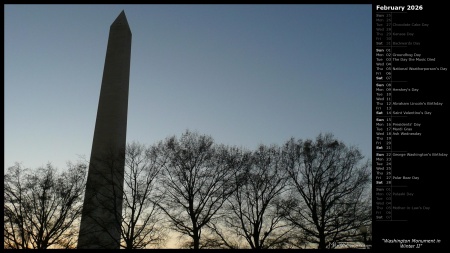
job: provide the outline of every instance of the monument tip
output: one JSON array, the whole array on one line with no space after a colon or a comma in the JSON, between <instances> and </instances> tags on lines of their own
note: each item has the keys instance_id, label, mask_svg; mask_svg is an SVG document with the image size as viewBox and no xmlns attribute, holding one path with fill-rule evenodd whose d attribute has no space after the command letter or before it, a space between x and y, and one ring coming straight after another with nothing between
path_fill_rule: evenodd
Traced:
<instances>
[{"instance_id":1,"label":"monument tip","mask_svg":"<svg viewBox=\"0 0 450 253\"><path fill-rule=\"evenodd\" d=\"M116 19L122 18L120 19L126 19L126 16L124 10L122 10Z\"/></svg>"},{"instance_id":2,"label":"monument tip","mask_svg":"<svg viewBox=\"0 0 450 253\"><path fill-rule=\"evenodd\" d=\"M111 26L120 25L124 24L128 29L130 29L128 23L124 10L123 9L112 24Z\"/></svg>"}]
</instances>

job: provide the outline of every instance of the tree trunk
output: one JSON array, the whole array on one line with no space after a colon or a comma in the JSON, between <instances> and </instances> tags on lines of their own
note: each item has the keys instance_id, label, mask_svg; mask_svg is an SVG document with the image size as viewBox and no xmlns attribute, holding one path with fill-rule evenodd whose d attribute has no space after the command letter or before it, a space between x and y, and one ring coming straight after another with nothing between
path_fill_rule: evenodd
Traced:
<instances>
[{"instance_id":1,"label":"tree trunk","mask_svg":"<svg viewBox=\"0 0 450 253\"><path fill-rule=\"evenodd\" d=\"M319 244L318 249L326 249L326 244L324 231L321 229L319 232Z\"/></svg>"},{"instance_id":2,"label":"tree trunk","mask_svg":"<svg viewBox=\"0 0 450 253\"><path fill-rule=\"evenodd\" d=\"M256 223L254 225L253 237L254 241L255 249L260 249L261 245L260 247L259 235L259 231L258 229L259 225L260 224Z\"/></svg>"},{"instance_id":3,"label":"tree trunk","mask_svg":"<svg viewBox=\"0 0 450 253\"><path fill-rule=\"evenodd\" d=\"M199 249L199 246L200 242L199 244L200 239L198 234L198 230L196 229L192 232L194 232L193 235L193 245L194 249Z\"/></svg>"}]
</instances>

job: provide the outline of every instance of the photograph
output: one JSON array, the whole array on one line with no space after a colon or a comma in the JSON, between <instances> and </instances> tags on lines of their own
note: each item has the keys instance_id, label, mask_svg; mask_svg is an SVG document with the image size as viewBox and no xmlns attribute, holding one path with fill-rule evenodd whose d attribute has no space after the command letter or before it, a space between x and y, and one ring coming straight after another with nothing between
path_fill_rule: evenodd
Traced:
<instances>
[{"instance_id":1,"label":"photograph","mask_svg":"<svg viewBox=\"0 0 450 253\"><path fill-rule=\"evenodd\" d=\"M372 189L373 87L372 4L4 4L4 249L370 249L372 245Z\"/></svg>"}]
</instances>

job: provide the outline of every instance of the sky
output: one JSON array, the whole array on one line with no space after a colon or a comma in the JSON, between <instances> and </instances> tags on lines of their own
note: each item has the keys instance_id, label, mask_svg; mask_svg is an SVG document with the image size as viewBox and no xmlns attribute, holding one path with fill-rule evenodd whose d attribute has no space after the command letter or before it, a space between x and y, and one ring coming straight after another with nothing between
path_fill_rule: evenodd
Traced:
<instances>
[{"instance_id":1,"label":"sky","mask_svg":"<svg viewBox=\"0 0 450 253\"><path fill-rule=\"evenodd\" d=\"M366 158L371 159L372 136L371 51L371 4L314 5L310 4L284 5L137 5L92 5L88 4L66 5L4 5L4 169L20 162L24 167L35 168L49 164L65 170L67 161L75 162L90 156L110 25L124 9L132 34L131 63L128 106L127 141L151 145L174 135L179 136L188 129L211 136L216 143L247 148L253 150L260 144L282 144L292 137L299 139L314 139L321 133L331 133L345 144L358 147Z\"/></svg>"}]
</instances>

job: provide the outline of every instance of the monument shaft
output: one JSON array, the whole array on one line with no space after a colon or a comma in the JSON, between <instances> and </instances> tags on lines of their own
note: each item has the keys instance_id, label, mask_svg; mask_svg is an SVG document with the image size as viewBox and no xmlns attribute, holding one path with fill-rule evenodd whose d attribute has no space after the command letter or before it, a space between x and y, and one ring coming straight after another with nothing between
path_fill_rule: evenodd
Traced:
<instances>
[{"instance_id":1,"label":"monument shaft","mask_svg":"<svg viewBox=\"0 0 450 253\"><path fill-rule=\"evenodd\" d=\"M78 243L78 249L84 249L90 248L95 249L120 249L122 203L127 121L130 65L132 35L124 11L122 11L110 27L109 35L100 94L89 167L85 196L82 213Z\"/></svg>"}]
</instances>

